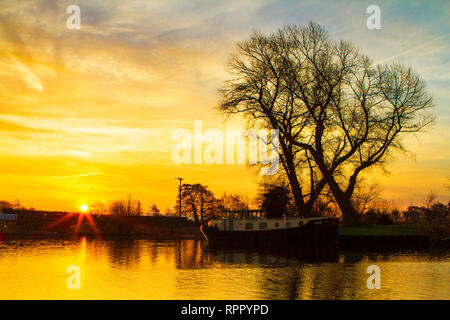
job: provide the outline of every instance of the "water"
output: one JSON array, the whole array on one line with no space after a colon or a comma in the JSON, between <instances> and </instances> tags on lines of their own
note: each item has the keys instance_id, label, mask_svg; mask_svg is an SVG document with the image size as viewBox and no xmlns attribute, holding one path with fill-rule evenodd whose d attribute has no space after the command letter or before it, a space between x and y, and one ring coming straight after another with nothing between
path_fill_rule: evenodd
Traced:
<instances>
[{"instance_id":1,"label":"water","mask_svg":"<svg viewBox=\"0 0 450 320\"><path fill-rule=\"evenodd\" d=\"M52 239L40 240L13 240L0 242L0 299L450 299L450 250L430 251L374 252L343 251L315 252L301 255L282 252L263 252L213 249L206 247L204 242L195 240L165 241L76 238L71 240ZM381 289L368 290L366 268L374 263L381 268ZM67 285L69 265L78 265L81 271L81 290L68 290Z\"/></svg>"}]
</instances>

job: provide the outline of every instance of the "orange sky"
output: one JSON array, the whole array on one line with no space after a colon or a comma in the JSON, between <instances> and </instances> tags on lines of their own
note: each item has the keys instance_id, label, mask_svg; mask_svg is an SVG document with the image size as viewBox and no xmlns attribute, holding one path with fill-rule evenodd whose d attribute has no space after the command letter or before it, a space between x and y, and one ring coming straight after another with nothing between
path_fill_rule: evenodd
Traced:
<instances>
[{"instance_id":1,"label":"orange sky","mask_svg":"<svg viewBox=\"0 0 450 320\"><path fill-rule=\"evenodd\" d=\"M237 41L242 40L255 28L271 31L287 22L306 23L303 16L282 18L289 10L289 4L280 12L268 10L268 0L260 3L231 1L227 4L183 5L170 2L115 2L81 1L82 30L68 30L65 25L65 3L49 1L30 1L3 4L0 22L0 200L20 199L24 206L57 210L77 210L81 204L123 198L128 194L142 201L145 210L154 202L163 210L174 205L178 189L175 177L182 176L189 182L199 182L207 185L218 195L224 192L240 192L254 196L260 176L245 165L173 165L170 154L175 143L171 141L171 133L178 128L193 130L193 121L202 120L204 129L215 128L240 127L239 121L227 122L214 110L218 100L217 90L227 78L225 64ZM383 184L385 197L404 205L419 204L430 190L436 191L441 201L449 201L449 164L448 63L441 65L441 56L448 56L447 36L439 38L418 29L397 46L395 30L402 33L401 23L408 25L408 21L392 22L392 32L385 26L383 35L374 37L374 43L367 43L367 30L352 29L345 17L329 26L332 8L319 12L312 10L309 17L330 28L330 34L352 40L376 61L395 57L415 67L419 74L423 74L437 100L438 123L427 134L408 140L407 144L416 154L416 160L401 157L389 167L391 175L376 174L374 179ZM417 51L405 50L419 36L431 41L438 40ZM380 51L380 41L388 48ZM244 7L249 16L241 14Z\"/></svg>"}]
</instances>

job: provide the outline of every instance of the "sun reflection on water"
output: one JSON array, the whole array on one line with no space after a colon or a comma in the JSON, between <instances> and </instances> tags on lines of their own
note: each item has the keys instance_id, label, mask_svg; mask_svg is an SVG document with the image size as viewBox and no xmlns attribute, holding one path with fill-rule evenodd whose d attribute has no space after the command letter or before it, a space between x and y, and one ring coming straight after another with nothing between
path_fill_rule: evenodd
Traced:
<instances>
[{"instance_id":1,"label":"sun reflection on water","mask_svg":"<svg viewBox=\"0 0 450 320\"><path fill-rule=\"evenodd\" d=\"M99 240L83 237L63 240L7 240L0 244L0 299L7 299L450 299L450 251L401 252L381 253L343 252L295 256L281 252L267 253L236 250L223 250L206 248L203 242L194 240L162 241L123 239L108 239ZM378 290L368 290L366 284L367 277L366 270L370 264L377 264L382 271L382 288ZM80 266L82 286L80 290L68 290L66 286L67 275L66 270L69 265Z\"/></svg>"}]
</instances>

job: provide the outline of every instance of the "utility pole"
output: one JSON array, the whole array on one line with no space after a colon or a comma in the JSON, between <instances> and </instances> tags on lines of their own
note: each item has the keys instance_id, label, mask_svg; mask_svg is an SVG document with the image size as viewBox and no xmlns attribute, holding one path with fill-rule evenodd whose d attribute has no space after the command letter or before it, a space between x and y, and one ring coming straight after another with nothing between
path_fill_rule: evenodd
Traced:
<instances>
[{"instance_id":1,"label":"utility pole","mask_svg":"<svg viewBox=\"0 0 450 320\"><path fill-rule=\"evenodd\" d=\"M128 194L128 206L127 211L128 215L130 215L131 207L131 194Z\"/></svg>"},{"instance_id":2,"label":"utility pole","mask_svg":"<svg viewBox=\"0 0 450 320\"><path fill-rule=\"evenodd\" d=\"M178 213L180 218L181 216L181 196L182 180L184 180L183 178L177 177L178 178L174 178L179 180L179 211Z\"/></svg>"}]
</instances>

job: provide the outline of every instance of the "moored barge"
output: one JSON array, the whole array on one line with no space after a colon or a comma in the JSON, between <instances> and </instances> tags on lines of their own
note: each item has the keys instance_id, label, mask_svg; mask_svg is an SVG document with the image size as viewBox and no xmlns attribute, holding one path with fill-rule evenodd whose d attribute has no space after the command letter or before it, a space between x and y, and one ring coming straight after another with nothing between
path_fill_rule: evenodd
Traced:
<instances>
[{"instance_id":1,"label":"moored barge","mask_svg":"<svg viewBox=\"0 0 450 320\"><path fill-rule=\"evenodd\" d=\"M215 244L221 244L239 246L261 246L298 245L303 243L308 244L333 244L337 242L338 219L326 217L316 217L306 218L296 217L268 218L264 217L262 212L258 210L250 210L246 211L228 211L222 214L220 219L211 220L201 226L201 230L208 243Z\"/></svg>"}]
</instances>

